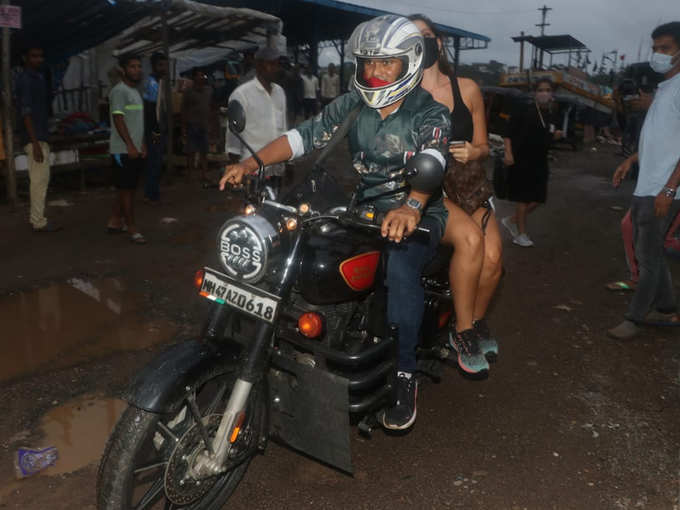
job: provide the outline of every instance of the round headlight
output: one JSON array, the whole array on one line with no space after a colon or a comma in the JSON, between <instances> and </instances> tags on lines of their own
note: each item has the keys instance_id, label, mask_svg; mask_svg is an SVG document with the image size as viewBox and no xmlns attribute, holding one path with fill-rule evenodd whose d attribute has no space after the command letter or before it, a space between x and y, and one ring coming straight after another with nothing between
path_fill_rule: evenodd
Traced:
<instances>
[{"instance_id":1,"label":"round headlight","mask_svg":"<svg viewBox=\"0 0 680 510\"><path fill-rule=\"evenodd\" d=\"M279 245L278 233L268 221L262 217L257 215L239 216L226 221L220 230L218 236L218 245L220 260L228 275L250 283L256 283L264 276Z\"/></svg>"}]
</instances>

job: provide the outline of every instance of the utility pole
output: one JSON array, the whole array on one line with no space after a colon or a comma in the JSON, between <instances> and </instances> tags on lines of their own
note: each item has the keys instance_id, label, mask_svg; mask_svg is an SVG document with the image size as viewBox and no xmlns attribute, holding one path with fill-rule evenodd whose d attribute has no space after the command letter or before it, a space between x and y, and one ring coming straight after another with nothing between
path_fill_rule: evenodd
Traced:
<instances>
[{"instance_id":1,"label":"utility pole","mask_svg":"<svg viewBox=\"0 0 680 510\"><path fill-rule=\"evenodd\" d=\"M541 31L541 36L545 36L545 27L551 25L548 23L546 23L547 13L553 9L549 8L545 5L537 10L542 13L542 20L540 24L536 24L536 26L540 27ZM541 49L539 58L540 60L540 68L543 69L543 61L544 53Z\"/></svg>"},{"instance_id":2,"label":"utility pole","mask_svg":"<svg viewBox=\"0 0 680 510\"><path fill-rule=\"evenodd\" d=\"M546 23L547 13L554 9L550 8L548 8L545 4L542 8L536 9L542 13L542 22L539 24L535 25L541 28L541 35L542 37L545 33L545 27L551 25L548 23Z\"/></svg>"}]
</instances>

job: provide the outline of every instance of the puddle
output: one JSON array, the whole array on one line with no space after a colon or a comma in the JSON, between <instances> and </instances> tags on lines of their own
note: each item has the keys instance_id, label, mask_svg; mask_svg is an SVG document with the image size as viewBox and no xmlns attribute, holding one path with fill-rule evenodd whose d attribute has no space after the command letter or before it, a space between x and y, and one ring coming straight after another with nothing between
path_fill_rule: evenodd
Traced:
<instances>
[{"instance_id":1,"label":"puddle","mask_svg":"<svg viewBox=\"0 0 680 510\"><path fill-rule=\"evenodd\" d=\"M171 339L178 329L177 325L170 321L161 319L149 319L144 312L143 297L130 291L117 279L88 280L76 278L64 283L0 298L0 381L45 370L65 367L120 351L141 349Z\"/></svg>"},{"instance_id":2,"label":"puddle","mask_svg":"<svg viewBox=\"0 0 680 510\"><path fill-rule=\"evenodd\" d=\"M90 395L81 397L54 408L48 412L41 420L40 428L45 437L40 444L57 447L59 458L55 464L40 473L48 476L70 473L88 465L99 461L104 450L106 442L115 424L127 405L124 401L116 399L99 399Z\"/></svg>"}]
</instances>

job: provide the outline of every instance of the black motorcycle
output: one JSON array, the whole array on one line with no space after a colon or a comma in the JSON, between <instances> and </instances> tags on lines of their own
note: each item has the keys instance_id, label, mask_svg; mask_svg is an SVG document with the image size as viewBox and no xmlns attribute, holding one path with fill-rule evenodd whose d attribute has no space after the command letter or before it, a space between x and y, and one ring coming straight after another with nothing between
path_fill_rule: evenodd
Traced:
<instances>
[{"instance_id":1,"label":"black motorcycle","mask_svg":"<svg viewBox=\"0 0 680 510\"><path fill-rule=\"evenodd\" d=\"M252 189L252 201L243 214L227 220L220 229L217 242L222 269L204 268L195 274L199 295L210 301L210 312L200 339L175 344L143 368L124 395L129 405L115 427L100 464L97 485L97 503L99 510L162 508L221 509L246 472L252 456L265 448L270 437L351 474L350 423L358 423L359 430L367 435L379 424L379 415L393 400L398 329L386 322L386 290L383 282L386 241L380 235L381 217L370 201L361 199L369 189L359 189L341 206L331 177L317 166L298 189L279 203L264 185L262 162ZM420 371L438 379L442 361L453 357L443 341L453 309L446 271L450 254L440 253L422 275L426 304L418 354ZM374 197L398 193L415 180L433 190L440 187L444 169L431 155L419 154L411 158L404 169L393 174L383 190L370 188ZM246 122L239 104L229 104L229 127L238 134ZM417 229L412 236L428 236L427 230ZM343 136L338 132L330 144ZM339 131L348 130L348 121Z\"/></svg>"}]
</instances>

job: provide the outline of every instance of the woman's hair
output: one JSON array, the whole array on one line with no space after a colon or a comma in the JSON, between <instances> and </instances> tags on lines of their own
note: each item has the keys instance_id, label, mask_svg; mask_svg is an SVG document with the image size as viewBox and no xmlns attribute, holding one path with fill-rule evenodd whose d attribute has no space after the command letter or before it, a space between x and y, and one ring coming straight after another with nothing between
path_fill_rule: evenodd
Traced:
<instances>
[{"instance_id":1,"label":"woman's hair","mask_svg":"<svg viewBox=\"0 0 680 510\"><path fill-rule=\"evenodd\" d=\"M541 77L534 82L533 86L533 90L537 90L539 86L543 83L545 83L549 85L553 92L555 88L553 83L551 79L546 77Z\"/></svg>"},{"instance_id":2,"label":"woman's hair","mask_svg":"<svg viewBox=\"0 0 680 510\"><path fill-rule=\"evenodd\" d=\"M438 61L438 69L444 74L449 75L453 75L453 71L447 57L446 52L444 49L444 38L441 32L436 27L434 23L430 18L423 14L413 14L407 17L411 21L420 21L426 24L435 36L442 44L442 49L439 53Z\"/></svg>"}]
</instances>

